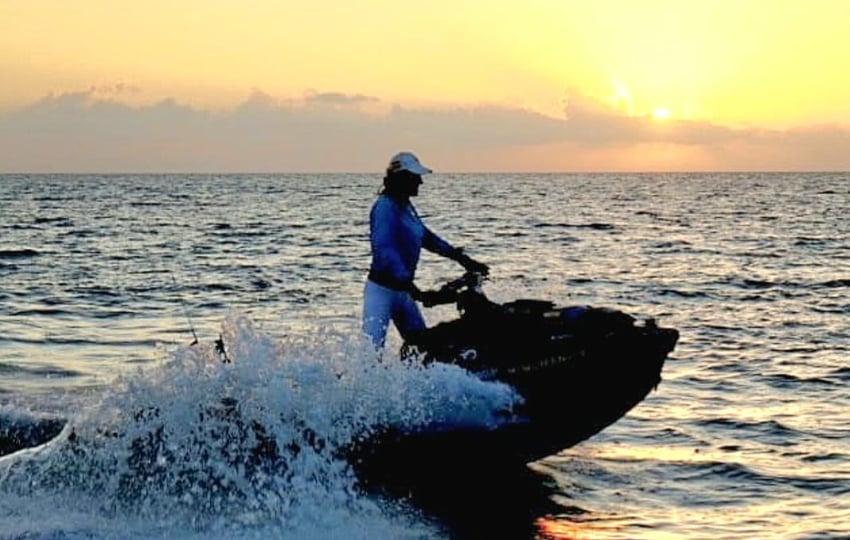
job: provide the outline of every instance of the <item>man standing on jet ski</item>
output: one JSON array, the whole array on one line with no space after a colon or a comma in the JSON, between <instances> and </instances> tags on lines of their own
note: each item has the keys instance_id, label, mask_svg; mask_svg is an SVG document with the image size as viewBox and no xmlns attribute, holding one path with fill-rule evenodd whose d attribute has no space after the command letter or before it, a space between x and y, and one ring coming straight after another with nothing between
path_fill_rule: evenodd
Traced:
<instances>
[{"instance_id":1,"label":"man standing on jet ski","mask_svg":"<svg viewBox=\"0 0 850 540\"><path fill-rule=\"evenodd\" d=\"M475 261L428 229L424 224L410 201L411 197L417 196L422 182L422 176L431 173L431 169L424 167L413 153L401 152L392 157L386 171L383 189L374 203L370 213L371 264L364 292L363 317L363 330L378 350L383 348L389 323L391 319L403 338L426 327L424 319L416 303L423 298L423 294L414 284L415 272L422 248L456 261L468 271L485 274L490 270L486 265Z\"/></svg>"}]
</instances>

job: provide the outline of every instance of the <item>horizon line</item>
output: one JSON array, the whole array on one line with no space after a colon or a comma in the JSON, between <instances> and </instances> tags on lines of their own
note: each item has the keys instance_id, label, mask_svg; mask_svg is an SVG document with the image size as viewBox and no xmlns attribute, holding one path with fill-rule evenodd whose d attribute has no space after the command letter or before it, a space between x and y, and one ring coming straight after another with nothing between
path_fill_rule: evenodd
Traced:
<instances>
[{"instance_id":1,"label":"horizon line","mask_svg":"<svg viewBox=\"0 0 850 540\"><path fill-rule=\"evenodd\" d=\"M437 171L428 176L457 175L504 175L509 174L536 175L555 175L598 174L602 175L623 174L649 175L672 174L850 174L850 170L834 169L777 169L727 170L720 169L716 170L573 170L551 171L510 170L500 171ZM0 171L0 176L31 175L54 176L60 175L77 176L91 175L96 176L123 176L127 175L148 176L177 175L204 176L233 176L246 175L263 176L286 175L372 175L381 176L386 173L379 171L216 171L174 171L165 170L161 171Z\"/></svg>"}]
</instances>

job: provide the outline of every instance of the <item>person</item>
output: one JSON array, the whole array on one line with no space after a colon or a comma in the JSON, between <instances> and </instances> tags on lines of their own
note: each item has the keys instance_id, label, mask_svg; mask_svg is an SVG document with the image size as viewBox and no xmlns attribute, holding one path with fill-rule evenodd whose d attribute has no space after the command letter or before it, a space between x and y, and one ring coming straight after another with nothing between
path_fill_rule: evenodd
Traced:
<instances>
[{"instance_id":1,"label":"person","mask_svg":"<svg viewBox=\"0 0 850 540\"><path fill-rule=\"evenodd\" d=\"M378 351L383 349L390 320L403 338L427 327L416 301L423 299L423 294L414 283L415 273L422 248L457 262L469 272L488 273L490 268L466 255L462 249L453 246L427 228L409 199L418 195L423 176L432 173L412 152L400 152L391 158L384 179L384 187L371 207L370 222L371 263L364 290L363 315L363 330Z\"/></svg>"}]
</instances>

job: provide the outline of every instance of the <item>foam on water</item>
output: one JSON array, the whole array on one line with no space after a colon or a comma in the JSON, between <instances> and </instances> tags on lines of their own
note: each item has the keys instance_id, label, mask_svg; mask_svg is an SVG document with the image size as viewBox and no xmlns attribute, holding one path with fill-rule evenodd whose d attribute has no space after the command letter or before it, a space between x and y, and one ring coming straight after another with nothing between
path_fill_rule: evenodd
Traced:
<instances>
[{"instance_id":1,"label":"foam on water","mask_svg":"<svg viewBox=\"0 0 850 540\"><path fill-rule=\"evenodd\" d=\"M360 493L350 466L339 454L341 447L386 425L409 427L449 423L495 425L520 399L508 386L482 381L453 366L412 364L392 359L376 363L374 352L358 333L321 329L316 334L278 341L257 330L246 316L230 315L222 326L228 364L210 343L181 348L160 364L120 378L93 404L71 416L61 434L48 444L0 458L0 537L108 537L115 534L144 537L160 531L185 531L185 537L217 535L224 537L266 536L272 531L286 531L287 537L410 538L423 535L428 528L410 513ZM276 459L264 459L273 447Z\"/></svg>"}]
</instances>

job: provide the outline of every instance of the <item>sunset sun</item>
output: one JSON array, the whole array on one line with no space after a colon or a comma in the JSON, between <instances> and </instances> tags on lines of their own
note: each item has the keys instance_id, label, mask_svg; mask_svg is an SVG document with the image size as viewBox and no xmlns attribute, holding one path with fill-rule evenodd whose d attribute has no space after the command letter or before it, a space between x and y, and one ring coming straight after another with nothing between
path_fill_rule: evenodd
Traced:
<instances>
[{"instance_id":1,"label":"sunset sun","mask_svg":"<svg viewBox=\"0 0 850 540\"><path fill-rule=\"evenodd\" d=\"M660 121L667 120L671 118L671 111L667 108L662 107L653 109L651 114L654 119Z\"/></svg>"}]
</instances>

